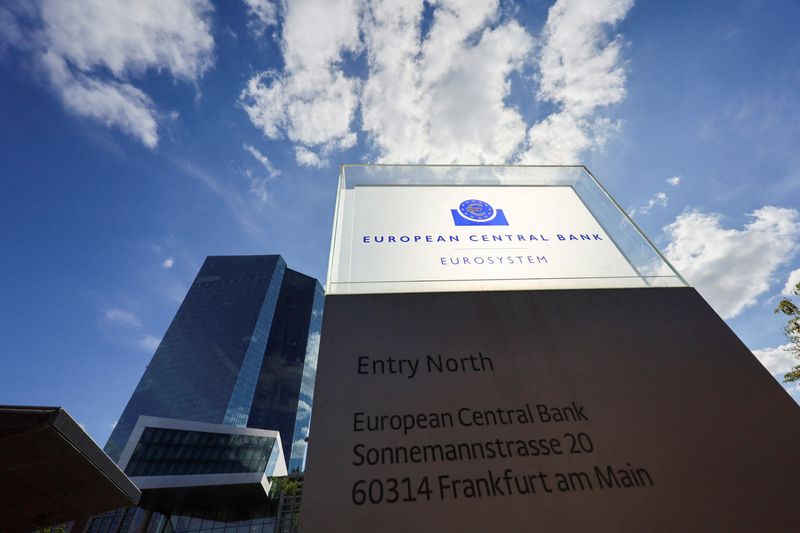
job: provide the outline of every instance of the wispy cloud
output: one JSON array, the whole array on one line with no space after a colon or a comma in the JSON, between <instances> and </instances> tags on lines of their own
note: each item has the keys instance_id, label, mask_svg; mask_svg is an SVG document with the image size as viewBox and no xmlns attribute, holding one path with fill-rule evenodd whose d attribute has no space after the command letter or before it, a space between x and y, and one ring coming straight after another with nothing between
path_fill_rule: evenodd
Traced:
<instances>
[{"instance_id":1,"label":"wispy cloud","mask_svg":"<svg viewBox=\"0 0 800 533\"><path fill-rule=\"evenodd\" d=\"M637 208L630 209L629 213L632 218L638 215L647 215L656 206L666 207L668 200L668 195L664 192L657 192L643 205Z\"/></svg>"},{"instance_id":2,"label":"wispy cloud","mask_svg":"<svg viewBox=\"0 0 800 533\"><path fill-rule=\"evenodd\" d=\"M114 325L108 331L116 340L130 346L134 346L148 353L153 353L160 343L160 338L146 333L143 322L138 316L131 312L123 309L116 308L112 308L105 311L103 315L104 320L107 325Z\"/></svg>"},{"instance_id":3,"label":"wispy cloud","mask_svg":"<svg viewBox=\"0 0 800 533\"><path fill-rule=\"evenodd\" d=\"M103 316L106 321L119 323L138 328L142 326L141 320L132 312L117 308L113 308L105 311Z\"/></svg>"},{"instance_id":4,"label":"wispy cloud","mask_svg":"<svg viewBox=\"0 0 800 533\"><path fill-rule=\"evenodd\" d=\"M74 73L63 58L59 55L48 51L39 58L51 82L58 89L65 107L75 113L112 125L137 138L148 148L154 148L158 142L158 138L155 106L147 95L129 83L112 80L102 81L80 73Z\"/></svg>"},{"instance_id":5,"label":"wispy cloud","mask_svg":"<svg viewBox=\"0 0 800 533\"><path fill-rule=\"evenodd\" d=\"M170 257L168 258L167 258L162 262L161 267L165 269L171 269L174 265L174 258Z\"/></svg>"},{"instance_id":6,"label":"wispy cloud","mask_svg":"<svg viewBox=\"0 0 800 533\"><path fill-rule=\"evenodd\" d=\"M186 160L177 158L170 158L171 162L185 175L198 181L223 202L235 216L246 232L253 237L261 235L263 229L254 216L255 211L252 202L248 202L246 197L233 187L226 186L214 176L203 169Z\"/></svg>"},{"instance_id":7,"label":"wispy cloud","mask_svg":"<svg viewBox=\"0 0 800 533\"><path fill-rule=\"evenodd\" d=\"M22 27L20 18L22 19L36 16L37 7L32 1L31 3L11 0L0 5L0 54L4 53L8 48L29 49L32 44L26 35L28 29Z\"/></svg>"},{"instance_id":8,"label":"wispy cloud","mask_svg":"<svg viewBox=\"0 0 800 533\"><path fill-rule=\"evenodd\" d=\"M259 150L248 144L244 144L243 146L245 150L253 156L253 158L257 160L267 172L268 177L274 178L282 173L275 168L269 159L261 152Z\"/></svg>"},{"instance_id":9,"label":"wispy cloud","mask_svg":"<svg viewBox=\"0 0 800 533\"><path fill-rule=\"evenodd\" d=\"M254 147L248 144L244 144L243 147L263 168L266 172L266 176L259 172L256 172L251 169L246 169L245 174L249 180L249 191L263 204L268 200L267 181L276 177L282 173L275 168L271 161L264 154Z\"/></svg>"},{"instance_id":10,"label":"wispy cloud","mask_svg":"<svg viewBox=\"0 0 800 533\"><path fill-rule=\"evenodd\" d=\"M5 27L12 37L5 43L30 51L67 109L77 114L117 128L134 137L151 149L159 142L158 121L162 114L149 96L130 81L150 71L166 73L176 79L194 82L212 65L214 40L210 33L212 8L206 0L139 0L133 10L125 0L105 0L101 2L88 2L81 0L42 0L38 10L27 10L24 17L8 11L0 12L0 26ZM23 43L14 37L23 25L27 37Z\"/></svg>"},{"instance_id":11,"label":"wispy cloud","mask_svg":"<svg viewBox=\"0 0 800 533\"><path fill-rule=\"evenodd\" d=\"M249 17L248 26L256 37L261 37L269 26L277 25L278 19L278 9L277 4L269 0L244 0Z\"/></svg>"},{"instance_id":12,"label":"wispy cloud","mask_svg":"<svg viewBox=\"0 0 800 533\"><path fill-rule=\"evenodd\" d=\"M150 335L145 335L139 339L138 344L144 351L151 353L155 351L159 344L161 339L157 337Z\"/></svg>"},{"instance_id":13,"label":"wispy cloud","mask_svg":"<svg viewBox=\"0 0 800 533\"><path fill-rule=\"evenodd\" d=\"M681 177L676 175L666 179L665 181L670 185L676 187L680 185L681 181Z\"/></svg>"}]
</instances>

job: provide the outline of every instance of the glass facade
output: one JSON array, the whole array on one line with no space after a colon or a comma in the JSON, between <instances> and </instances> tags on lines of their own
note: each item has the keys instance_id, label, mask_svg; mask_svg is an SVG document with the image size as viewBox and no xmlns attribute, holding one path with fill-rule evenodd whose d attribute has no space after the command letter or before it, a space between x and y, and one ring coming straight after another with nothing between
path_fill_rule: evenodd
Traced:
<instances>
[{"instance_id":1,"label":"glass facade","mask_svg":"<svg viewBox=\"0 0 800 533\"><path fill-rule=\"evenodd\" d=\"M275 529L275 518L267 516L260 517L239 519L239 515L223 507L214 515L193 516L191 511L187 514L177 514L169 516L160 516L150 522L158 525L152 529L152 533L192 533L196 532L231 533L273 533ZM160 525L161 529L156 528Z\"/></svg>"},{"instance_id":2,"label":"glass facade","mask_svg":"<svg viewBox=\"0 0 800 533\"><path fill-rule=\"evenodd\" d=\"M317 280L287 268L284 276L260 373L247 426L255 428L279 430L289 471L302 469L305 456L305 439L308 434L314 380L316 372L316 361L322 317L323 289Z\"/></svg>"},{"instance_id":3,"label":"glass facade","mask_svg":"<svg viewBox=\"0 0 800 533\"><path fill-rule=\"evenodd\" d=\"M228 406L224 420L226 424L241 426L246 424L252 404L254 392L268 339L267 335L271 330L277 300L286 268L284 262L280 260L269 284L264 302L258 316L253 333Z\"/></svg>"},{"instance_id":4,"label":"glass facade","mask_svg":"<svg viewBox=\"0 0 800 533\"><path fill-rule=\"evenodd\" d=\"M312 307L306 347L306 352L294 429L291 445L291 454L286 456L290 458L287 468L289 472L298 471L304 471L311 414L311 407L313 403L313 395L317 366L317 361L321 331L324 300L324 291L320 283L315 283L314 298Z\"/></svg>"},{"instance_id":5,"label":"glass facade","mask_svg":"<svg viewBox=\"0 0 800 533\"><path fill-rule=\"evenodd\" d=\"M296 468L302 468L306 447L298 445L292 455L292 444L298 440L304 444L307 433L322 312L322 289L317 280L289 269L281 256L211 256L206 259L104 448L114 461L118 460L139 416L143 415L275 430L280 431L286 459Z\"/></svg>"},{"instance_id":6,"label":"glass facade","mask_svg":"<svg viewBox=\"0 0 800 533\"><path fill-rule=\"evenodd\" d=\"M137 511L137 507L128 507L114 510L94 517L89 523L84 533L111 533L126 532L132 529L131 527L134 523Z\"/></svg>"},{"instance_id":7,"label":"glass facade","mask_svg":"<svg viewBox=\"0 0 800 533\"><path fill-rule=\"evenodd\" d=\"M264 437L146 427L125 469L125 473L132 477L218 474L229 473L256 473L265 471L273 451L275 439Z\"/></svg>"},{"instance_id":8,"label":"glass facade","mask_svg":"<svg viewBox=\"0 0 800 533\"><path fill-rule=\"evenodd\" d=\"M227 413L249 407L254 389L251 379L249 397L239 384L242 370L246 372L254 366L252 352L258 354L256 368L260 365L269 331L269 322L259 322L266 306L274 309L276 298L270 288L279 286L286 263L278 256L245 256L241 257L208 257L203 265L114 429L105 448L111 458L117 461L139 415L148 415L222 424Z\"/></svg>"},{"instance_id":9,"label":"glass facade","mask_svg":"<svg viewBox=\"0 0 800 533\"><path fill-rule=\"evenodd\" d=\"M156 512L151 515L145 531L149 533L191 533L198 532L221 533L273 533L276 529L275 511L268 504L257 508L241 509L225 505L199 509L182 509L168 515ZM144 510L133 507L117 510L93 517L87 526L86 533L122 533L135 530L146 519Z\"/></svg>"}]
</instances>

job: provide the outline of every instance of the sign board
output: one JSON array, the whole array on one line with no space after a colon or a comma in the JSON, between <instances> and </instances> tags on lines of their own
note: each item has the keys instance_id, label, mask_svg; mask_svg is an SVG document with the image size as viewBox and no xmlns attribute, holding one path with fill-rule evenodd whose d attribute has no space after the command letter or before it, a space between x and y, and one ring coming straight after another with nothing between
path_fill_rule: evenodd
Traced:
<instances>
[{"instance_id":1,"label":"sign board","mask_svg":"<svg viewBox=\"0 0 800 533\"><path fill-rule=\"evenodd\" d=\"M693 288L654 288L327 296L300 525L304 533L327 531L369 532L678 531L800 531L796 509L800 486L800 409Z\"/></svg>"},{"instance_id":2,"label":"sign board","mask_svg":"<svg viewBox=\"0 0 800 533\"><path fill-rule=\"evenodd\" d=\"M611 287L682 287L687 285L585 167L373 165L342 165L340 172L326 294L374 294L379 293L598 288Z\"/></svg>"},{"instance_id":3,"label":"sign board","mask_svg":"<svg viewBox=\"0 0 800 533\"><path fill-rule=\"evenodd\" d=\"M800 409L693 288L689 287L584 167L444 167L368 166L341 169L303 498L300 531L404 532L413 531L745 531L800 530L795 511L799 489Z\"/></svg>"},{"instance_id":4,"label":"sign board","mask_svg":"<svg viewBox=\"0 0 800 533\"><path fill-rule=\"evenodd\" d=\"M341 245L350 249L349 283L376 282L433 282L447 280L474 281L477 285L486 280L509 280L571 278L629 278L638 276L571 187L464 187L366 186L352 190L354 210L351 240Z\"/></svg>"},{"instance_id":5,"label":"sign board","mask_svg":"<svg viewBox=\"0 0 800 533\"><path fill-rule=\"evenodd\" d=\"M337 202L327 286L327 294L338 294L619 287L686 286L684 282L583 167L400 167L390 166L342 167Z\"/></svg>"}]
</instances>

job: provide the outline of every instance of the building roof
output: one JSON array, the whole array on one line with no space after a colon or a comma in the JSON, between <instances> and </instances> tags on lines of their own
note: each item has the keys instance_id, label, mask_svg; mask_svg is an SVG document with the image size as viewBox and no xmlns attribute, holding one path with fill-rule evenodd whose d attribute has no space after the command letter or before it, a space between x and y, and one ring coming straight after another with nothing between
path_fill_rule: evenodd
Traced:
<instances>
[{"instance_id":1,"label":"building roof","mask_svg":"<svg viewBox=\"0 0 800 533\"><path fill-rule=\"evenodd\" d=\"M89 515L137 504L141 495L140 491L64 409L58 407L0 406L0 523L0 531L30 531L33 526L44 526L81 519Z\"/></svg>"}]
</instances>

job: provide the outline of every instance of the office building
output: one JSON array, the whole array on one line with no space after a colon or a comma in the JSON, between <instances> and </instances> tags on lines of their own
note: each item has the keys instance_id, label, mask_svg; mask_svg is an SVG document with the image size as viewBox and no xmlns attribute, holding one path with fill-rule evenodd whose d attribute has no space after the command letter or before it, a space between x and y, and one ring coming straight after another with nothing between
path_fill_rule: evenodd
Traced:
<instances>
[{"instance_id":1,"label":"office building","mask_svg":"<svg viewBox=\"0 0 800 533\"><path fill-rule=\"evenodd\" d=\"M322 313L322 288L316 280L287 268L285 261L279 256L213 256L206 259L109 438L104 451L117 462L139 416L143 415L218 424L279 430L290 470L302 469L310 410Z\"/></svg>"},{"instance_id":2,"label":"office building","mask_svg":"<svg viewBox=\"0 0 800 533\"><path fill-rule=\"evenodd\" d=\"M280 431L289 472L302 471L304 467L316 369L316 364L322 321L323 289L317 280L286 268L273 319L264 358L259 374L246 427Z\"/></svg>"},{"instance_id":3,"label":"office building","mask_svg":"<svg viewBox=\"0 0 800 533\"><path fill-rule=\"evenodd\" d=\"M211 256L206 259L132 395L104 449L142 490L141 511L120 511L95 519L86 531L103 533L124 520L136 527L165 520L185 523L180 529L218 525L257 531L271 531L267 498L270 477L303 470L322 317L323 289L317 280L289 269L280 255L263 256Z\"/></svg>"}]
</instances>

